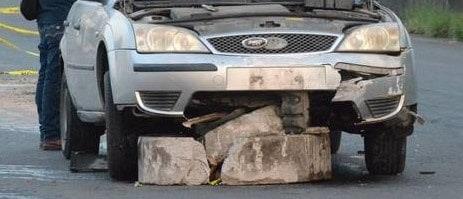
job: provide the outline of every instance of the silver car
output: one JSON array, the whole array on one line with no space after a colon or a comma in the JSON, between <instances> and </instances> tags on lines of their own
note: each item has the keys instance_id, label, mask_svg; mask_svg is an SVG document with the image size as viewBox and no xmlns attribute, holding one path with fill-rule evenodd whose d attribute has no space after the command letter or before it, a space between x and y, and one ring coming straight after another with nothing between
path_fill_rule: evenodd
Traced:
<instances>
[{"instance_id":1,"label":"silver car","mask_svg":"<svg viewBox=\"0 0 463 199\"><path fill-rule=\"evenodd\" d=\"M319 126L329 127L331 131L331 147L333 154L338 150L342 132L364 136L366 163L369 173L392 175L400 173L405 169L406 137L412 134L417 108L417 100L413 60L414 54L408 33L398 17L393 12L376 1L366 0L194 0L78 0L73 6L65 23L66 28L61 47L64 66L61 107L61 128L64 145L63 150L66 158L74 151L98 152L99 136L107 132L109 172L112 178L120 180L135 179L137 171L137 136L147 134L200 137L210 126L203 124L187 128L181 125L183 121L213 113L235 114L235 110L249 111L268 105L277 105L281 107L281 116L287 133L300 133L308 128Z\"/></svg>"}]
</instances>

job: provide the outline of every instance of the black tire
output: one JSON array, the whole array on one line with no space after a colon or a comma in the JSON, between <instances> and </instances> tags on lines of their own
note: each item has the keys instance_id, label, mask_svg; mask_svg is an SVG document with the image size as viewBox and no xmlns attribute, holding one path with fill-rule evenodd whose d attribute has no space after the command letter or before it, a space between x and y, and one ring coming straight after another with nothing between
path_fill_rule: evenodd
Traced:
<instances>
[{"instance_id":1,"label":"black tire","mask_svg":"<svg viewBox=\"0 0 463 199\"><path fill-rule=\"evenodd\" d=\"M396 175L403 172L405 167L406 155L407 136L402 132L397 132L402 130L399 128L388 128L390 129L380 132L368 132L364 139L365 153L365 159L367 168L370 174L375 175Z\"/></svg>"},{"instance_id":2,"label":"black tire","mask_svg":"<svg viewBox=\"0 0 463 199\"><path fill-rule=\"evenodd\" d=\"M342 134L342 132L340 131L334 131L330 132L330 138L331 154L336 154L339 150L341 142Z\"/></svg>"},{"instance_id":3,"label":"black tire","mask_svg":"<svg viewBox=\"0 0 463 199\"><path fill-rule=\"evenodd\" d=\"M114 179L120 181L135 181L137 178L137 136L131 133L131 125L133 117L129 112L118 111L114 103L109 74L107 71L104 77L105 107L105 111L107 135L108 159L109 175Z\"/></svg>"},{"instance_id":4,"label":"black tire","mask_svg":"<svg viewBox=\"0 0 463 199\"><path fill-rule=\"evenodd\" d=\"M62 150L63 156L67 159L69 159L72 153L76 151L82 151L90 153L98 154L99 150L99 146L100 138L104 131L104 127L99 127L89 123L82 122L78 117L76 109L73 103L67 86L66 79L65 75L63 74L61 86L60 101L60 127L62 146Z\"/></svg>"}]
</instances>

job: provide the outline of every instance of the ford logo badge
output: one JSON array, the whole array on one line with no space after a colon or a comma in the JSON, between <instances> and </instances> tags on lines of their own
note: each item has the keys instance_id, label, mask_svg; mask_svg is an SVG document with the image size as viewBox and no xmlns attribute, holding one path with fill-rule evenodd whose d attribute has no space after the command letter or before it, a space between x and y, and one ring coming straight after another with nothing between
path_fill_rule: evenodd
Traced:
<instances>
[{"instance_id":1,"label":"ford logo badge","mask_svg":"<svg viewBox=\"0 0 463 199\"><path fill-rule=\"evenodd\" d=\"M249 38L242 41L242 45L246 48L249 49L253 49L255 50L264 48L268 44L268 40L264 38L258 37L252 37L254 38Z\"/></svg>"}]
</instances>

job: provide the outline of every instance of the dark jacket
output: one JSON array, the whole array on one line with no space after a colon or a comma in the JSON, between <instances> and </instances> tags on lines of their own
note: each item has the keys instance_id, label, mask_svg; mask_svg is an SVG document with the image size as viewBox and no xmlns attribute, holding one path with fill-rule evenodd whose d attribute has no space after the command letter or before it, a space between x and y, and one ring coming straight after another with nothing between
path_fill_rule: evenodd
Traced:
<instances>
[{"instance_id":1,"label":"dark jacket","mask_svg":"<svg viewBox=\"0 0 463 199\"><path fill-rule=\"evenodd\" d=\"M76 0L38 0L39 4L39 9L37 22L43 24L49 24L60 23L64 21L65 20L72 5Z\"/></svg>"}]
</instances>

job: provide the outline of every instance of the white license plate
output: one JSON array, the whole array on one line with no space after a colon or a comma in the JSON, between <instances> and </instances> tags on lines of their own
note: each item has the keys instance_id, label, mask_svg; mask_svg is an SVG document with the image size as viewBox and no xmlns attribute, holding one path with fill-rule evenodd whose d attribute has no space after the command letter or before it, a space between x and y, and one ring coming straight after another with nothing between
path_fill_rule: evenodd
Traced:
<instances>
[{"instance_id":1,"label":"white license plate","mask_svg":"<svg viewBox=\"0 0 463 199\"><path fill-rule=\"evenodd\" d=\"M319 67L308 67L274 68L228 68L227 73L227 90L304 90L317 89L326 87L326 69L323 65Z\"/></svg>"}]
</instances>

